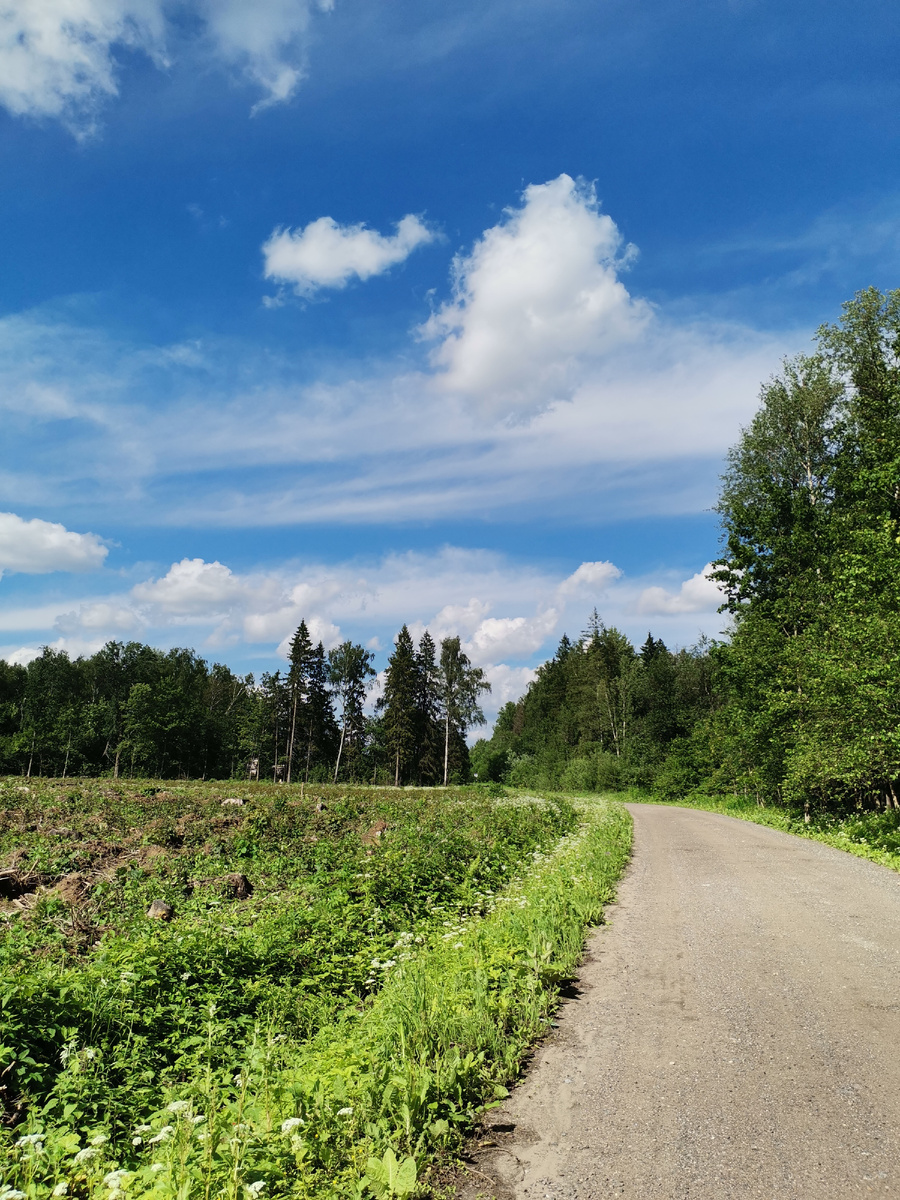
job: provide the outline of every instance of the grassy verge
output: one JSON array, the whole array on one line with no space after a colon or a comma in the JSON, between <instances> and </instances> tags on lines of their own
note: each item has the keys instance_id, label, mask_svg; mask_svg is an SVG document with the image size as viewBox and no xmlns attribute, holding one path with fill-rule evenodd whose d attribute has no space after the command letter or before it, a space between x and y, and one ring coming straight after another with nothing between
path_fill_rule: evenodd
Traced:
<instances>
[{"instance_id":1,"label":"grassy verge","mask_svg":"<svg viewBox=\"0 0 900 1200\"><path fill-rule=\"evenodd\" d=\"M633 791L622 795L623 800L639 803L668 804L714 812L778 829L801 837L810 838L900 872L900 811L854 812L840 814L812 813L808 824L804 822L803 815L775 806L761 806L751 799L733 795L719 796L691 795L672 802L663 802L645 793Z\"/></svg>"},{"instance_id":2,"label":"grassy verge","mask_svg":"<svg viewBox=\"0 0 900 1200\"><path fill-rule=\"evenodd\" d=\"M453 1148L481 1111L504 1094L530 1044L544 1031L564 981L580 959L585 927L600 920L630 849L630 819L612 802L489 796L473 791L424 794L364 792L326 797L332 837L309 833L313 797L293 814L278 791L253 797L254 812L230 828L230 846L212 845L195 829L198 852L217 854L217 868L255 867L254 899L240 902L175 885L169 894L185 914L170 924L148 926L142 907L163 883L197 865L157 860L138 878L120 877L115 913L100 894L91 935L80 943L52 905L10 921L2 1007L6 1061L32 1090L8 1135L7 1196L160 1197L379 1197L412 1193L430 1157ZM388 823L384 847L360 846L360 832L378 811ZM33 865L49 857L38 828L21 832ZM220 798L212 791L194 802L194 817L213 821ZM28 968L13 968L15 951L40 945ZM247 856L248 835L255 837L256 859ZM132 837L133 814L121 832Z\"/></svg>"}]
</instances>

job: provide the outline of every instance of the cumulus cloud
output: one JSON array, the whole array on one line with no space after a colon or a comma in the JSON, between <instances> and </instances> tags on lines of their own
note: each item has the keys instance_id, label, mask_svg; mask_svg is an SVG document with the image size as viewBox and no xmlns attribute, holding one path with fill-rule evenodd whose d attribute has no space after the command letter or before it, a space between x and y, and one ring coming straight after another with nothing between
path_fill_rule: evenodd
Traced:
<instances>
[{"instance_id":1,"label":"cumulus cloud","mask_svg":"<svg viewBox=\"0 0 900 1200\"><path fill-rule=\"evenodd\" d=\"M659 586L653 586L643 590L638 598L637 611L642 614L652 615L711 612L715 612L725 599L719 585L708 576L712 569L712 564L708 564L704 569L683 582L678 591L674 592Z\"/></svg>"},{"instance_id":2,"label":"cumulus cloud","mask_svg":"<svg viewBox=\"0 0 900 1200\"><path fill-rule=\"evenodd\" d=\"M167 42L174 40L176 27L170 19L177 5L163 0L19 0L0 9L0 103L17 116L62 118L81 131L90 128L90 118L100 102L118 93L116 52L123 49L144 51L160 68L168 65ZM200 38L213 58L240 71L264 93L258 108L290 98L304 74L306 36L313 12L331 10L334 0L259 0L250 7L241 0L202 0L194 14L200 18Z\"/></svg>"},{"instance_id":3,"label":"cumulus cloud","mask_svg":"<svg viewBox=\"0 0 900 1200\"><path fill-rule=\"evenodd\" d=\"M383 273L404 260L418 247L434 240L435 235L416 215L408 214L398 222L394 236L384 236L362 224L342 226L327 216L314 220L301 230L277 229L263 246L265 277L279 282L291 284L299 295L309 295L321 288L343 288L353 277L363 280Z\"/></svg>"},{"instance_id":4,"label":"cumulus cloud","mask_svg":"<svg viewBox=\"0 0 900 1200\"><path fill-rule=\"evenodd\" d=\"M487 230L468 255L458 254L454 264L454 295L419 329L423 338L439 340L431 358L444 389L473 399L484 410L496 415L531 413L557 400L570 399L581 377L585 358L593 359L638 337L650 318L649 305L631 297L618 276L634 251L625 245L612 218L601 212L594 188L565 174L550 182L526 187L520 207L507 209L503 221Z\"/></svg>"},{"instance_id":5,"label":"cumulus cloud","mask_svg":"<svg viewBox=\"0 0 900 1200\"><path fill-rule=\"evenodd\" d=\"M102 567L108 553L100 538L92 533L81 534L67 530L63 525L38 519L26 520L10 512L0 513L0 576L5 571L18 572L26 574L43 574L56 571L79 572L95 570Z\"/></svg>"},{"instance_id":6,"label":"cumulus cloud","mask_svg":"<svg viewBox=\"0 0 900 1200\"><path fill-rule=\"evenodd\" d=\"M621 570L608 560L583 563L559 585L558 593L561 597L587 593L593 595L599 595L606 591L610 583L622 576Z\"/></svg>"},{"instance_id":7,"label":"cumulus cloud","mask_svg":"<svg viewBox=\"0 0 900 1200\"><path fill-rule=\"evenodd\" d=\"M164 577L134 586L132 594L137 601L152 605L162 612L176 616L210 615L217 614L231 606L241 589L241 584L229 568L217 561L209 563L200 558L182 560L172 565Z\"/></svg>"},{"instance_id":8,"label":"cumulus cloud","mask_svg":"<svg viewBox=\"0 0 900 1200\"><path fill-rule=\"evenodd\" d=\"M100 631L106 638L125 634L132 635L141 631L143 624L141 617L134 609L123 603L98 601L81 605L77 610L61 614L55 621L55 628L64 635L73 635Z\"/></svg>"}]
</instances>

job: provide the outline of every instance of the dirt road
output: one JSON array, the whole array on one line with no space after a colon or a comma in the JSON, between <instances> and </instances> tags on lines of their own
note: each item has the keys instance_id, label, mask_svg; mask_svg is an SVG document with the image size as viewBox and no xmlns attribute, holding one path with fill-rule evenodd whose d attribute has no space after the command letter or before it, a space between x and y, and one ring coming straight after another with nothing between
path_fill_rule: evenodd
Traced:
<instances>
[{"instance_id":1,"label":"dirt road","mask_svg":"<svg viewBox=\"0 0 900 1200\"><path fill-rule=\"evenodd\" d=\"M508 1103L491 1118L497 1147L482 1151L470 1195L562 1200L626 1197L636 1200L721 1200L752 1197L829 1200L860 1196L900 1197L900 875L830 848L737 820L697 811L634 805L634 858L606 926L592 937L577 997L563 1007L556 1029Z\"/></svg>"}]
</instances>

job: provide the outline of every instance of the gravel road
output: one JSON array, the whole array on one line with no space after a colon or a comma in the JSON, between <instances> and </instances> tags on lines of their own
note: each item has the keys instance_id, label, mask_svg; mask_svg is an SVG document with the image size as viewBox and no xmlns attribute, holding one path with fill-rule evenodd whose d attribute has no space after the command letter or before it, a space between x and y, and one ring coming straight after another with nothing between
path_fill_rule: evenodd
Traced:
<instances>
[{"instance_id":1,"label":"gravel road","mask_svg":"<svg viewBox=\"0 0 900 1200\"><path fill-rule=\"evenodd\" d=\"M623 1197L645 1200L719 1200L754 1197L823 1200L900 1194L900 875L822 845L727 817L666 806L629 805L635 821L634 856L606 925L592 936L575 998L563 1006L558 1027L540 1049L524 1081L490 1121L494 1127L476 1161L468 1195L564 1200Z\"/></svg>"}]
</instances>

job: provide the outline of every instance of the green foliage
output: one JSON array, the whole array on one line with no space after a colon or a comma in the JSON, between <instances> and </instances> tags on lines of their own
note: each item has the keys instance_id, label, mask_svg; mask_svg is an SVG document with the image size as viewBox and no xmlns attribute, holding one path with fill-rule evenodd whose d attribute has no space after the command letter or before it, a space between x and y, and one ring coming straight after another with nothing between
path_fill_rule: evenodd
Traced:
<instances>
[{"instance_id":1,"label":"green foliage","mask_svg":"<svg viewBox=\"0 0 900 1200\"><path fill-rule=\"evenodd\" d=\"M42 1198L65 1182L71 1194L175 1196L344 1196L409 1194L427 1154L453 1146L484 1105L493 1102L546 1022L560 985L579 956L585 924L598 921L629 849L628 815L600 804L580 814L571 803L554 799L489 797L481 789L435 793L337 788L244 787L241 807L222 806L223 790L213 785L38 785L9 781L4 787L3 851L38 891L21 912L6 903L0 1042L7 1100L17 1125L8 1136L10 1185ZM74 867L90 889L74 898L53 890L53 880ZM253 896L241 900L220 881L239 870L253 882ZM170 924L144 916L151 898L168 899L176 911ZM388 824L380 840L362 839L377 814Z\"/></svg>"},{"instance_id":2,"label":"green foliage","mask_svg":"<svg viewBox=\"0 0 900 1200\"><path fill-rule=\"evenodd\" d=\"M637 783L648 785L662 772L670 749L687 736L715 705L712 650L705 642L690 651L670 652L661 640L649 636L639 654L621 632L606 627L594 613L589 630L575 643L563 636L555 657L540 667L524 698L501 709L492 738L475 744L471 763L479 778L502 780L513 786L600 793Z\"/></svg>"}]
</instances>

